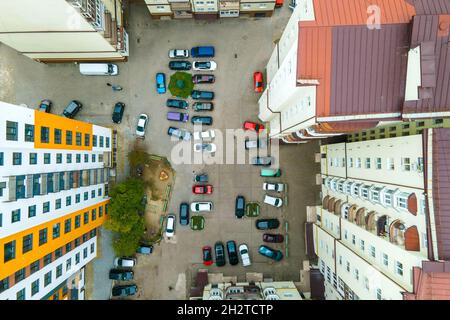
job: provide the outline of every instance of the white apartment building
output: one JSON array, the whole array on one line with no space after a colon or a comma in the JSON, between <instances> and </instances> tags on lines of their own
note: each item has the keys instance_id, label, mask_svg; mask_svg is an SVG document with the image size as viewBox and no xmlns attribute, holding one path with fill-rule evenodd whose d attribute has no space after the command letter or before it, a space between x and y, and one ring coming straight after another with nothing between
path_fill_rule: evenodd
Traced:
<instances>
[{"instance_id":1,"label":"white apartment building","mask_svg":"<svg viewBox=\"0 0 450 320\"><path fill-rule=\"evenodd\" d=\"M395 300L402 299L408 294L416 294L417 284L420 280L414 270L420 270L430 261L434 263L448 261L449 244L445 217L449 215L445 203L449 192L447 186L450 182L445 172L450 167L450 160L443 155L450 146L450 129L425 129L422 134L374 140L321 145L322 206L316 208L317 220L313 229L315 251L318 257L318 267L324 277L325 299L382 299ZM438 273L444 278L450 278L448 271Z\"/></svg>"},{"instance_id":2,"label":"white apartment building","mask_svg":"<svg viewBox=\"0 0 450 320\"><path fill-rule=\"evenodd\" d=\"M78 297L83 297L83 273L79 271L97 255L97 230L105 220L107 212L109 171L112 161L113 138L111 129L28 108L0 102L1 113L0 126L0 299L64 299L68 297L68 289L76 289ZM77 278L76 285L73 278Z\"/></svg>"},{"instance_id":3,"label":"white apartment building","mask_svg":"<svg viewBox=\"0 0 450 320\"><path fill-rule=\"evenodd\" d=\"M24 55L32 59L43 62L90 61L118 61L125 60L129 53L128 35L124 27L122 7L122 0L14 0L14 1L0 1L0 41Z\"/></svg>"}]
</instances>

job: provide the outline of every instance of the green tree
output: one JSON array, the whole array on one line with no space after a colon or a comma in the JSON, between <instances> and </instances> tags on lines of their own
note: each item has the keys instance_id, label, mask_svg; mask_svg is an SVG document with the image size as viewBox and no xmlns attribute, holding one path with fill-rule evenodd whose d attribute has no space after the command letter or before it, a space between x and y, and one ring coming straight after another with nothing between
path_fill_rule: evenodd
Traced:
<instances>
[{"instance_id":1,"label":"green tree","mask_svg":"<svg viewBox=\"0 0 450 320\"><path fill-rule=\"evenodd\" d=\"M184 72L176 72L170 77L170 81L168 87L169 90L172 95L177 97L186 98L190 95L194 87L194 84L192 80L192 76L190 73Z\"/></svg>"}]
</instances>

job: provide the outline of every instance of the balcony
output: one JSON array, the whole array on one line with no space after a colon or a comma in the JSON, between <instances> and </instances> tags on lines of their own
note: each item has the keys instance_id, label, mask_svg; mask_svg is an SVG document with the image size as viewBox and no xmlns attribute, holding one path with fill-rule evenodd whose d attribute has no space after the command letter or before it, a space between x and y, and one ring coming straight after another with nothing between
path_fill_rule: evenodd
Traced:
<instances>
[{"instance_id":1,"label":"balcony","mask_svg":"<svg viewBox=\"0 0 450 320\"><path fill-rule=\"evenodd\" d=\"M93 26L95 30L100 31L104 31L104 11L105 13L104 5L101 0L65 0L69 3L80 12L81 16L83 16L86 20L88 22Z\"/></svg>"}]
</instances>

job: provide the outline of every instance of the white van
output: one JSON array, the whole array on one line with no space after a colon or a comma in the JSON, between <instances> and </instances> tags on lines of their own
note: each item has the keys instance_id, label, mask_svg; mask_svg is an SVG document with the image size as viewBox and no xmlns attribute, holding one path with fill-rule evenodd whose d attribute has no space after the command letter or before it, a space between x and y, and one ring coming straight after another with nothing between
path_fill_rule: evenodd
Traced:
<instances>
[{"instance_id":1,"label":"white van","mask_svg":"<svg viewBox=\"0 0 450 320\"><path fill-rule=\"evenodd\" d=\"M118 74L118 67L116 64L108 63L81 63L79 64L80 72L81 74L91 76L99 75L102 76L113 76Z\"/></svg>"}]
</instances>

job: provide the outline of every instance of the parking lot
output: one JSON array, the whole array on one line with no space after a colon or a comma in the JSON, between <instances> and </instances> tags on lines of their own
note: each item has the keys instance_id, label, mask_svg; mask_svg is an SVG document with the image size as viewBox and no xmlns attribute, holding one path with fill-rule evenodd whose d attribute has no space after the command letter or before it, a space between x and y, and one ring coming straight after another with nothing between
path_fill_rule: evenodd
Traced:
<instances>
[{"instance_id":1,"label":"parking lot","mask_svg":"<svg viewBox=\"0 0 450 320\"><path fill-rule=\"evenodd\" d=\"M53 113L59 113L72 98L81 101L84 107L76 118L118 129L118 179L122 179L129 174L125 156L135 143L143 146L148 153L170 157L173 145L166 132L169 125L192 130L193 126L190 122L182 124L167 121L165 101L171 94L157 95L155 88L155 73L164 72L168 81L172 73L168 68L168 50L175 48L190 48L197 45L211 45L215 47L218 68L214 73L217 81L212 85L202 85L201 89L215 91L214 111L195 114L210 115L215 119L212 128L219 130L241 128L244 120L258 121L258 94L253 92L252 76L254 71L263 71L273 49L273 43L281 34L290 12L287 7L275 12L273 18L251 19L235 19L206 22L189 20L177 21L152 21L144 5L131 5L128 32L130 36L130 57L128 62L119 64L120 74L116 77L88 77L80 75L75 64L39 64L19 55L0 43L0 55L4 58L0 63L0 100L34 107L41 99L48 98L54 102ZM204 214L206 222L204 231L195 231L177 224L175 241L161 242L150 256L138 256L138 265L135 269L135 280L139 287L137 299L185 299L190 287L190 280L197 269L202 268L201 246L212 245L217 241L235 240L237 244L245 243L249 246L252 266L245 269L241 266L209 267L210 272L221 272L244 281L246 272L262 272L266 276L275 280L299 280L299 274L305 254L304 237L305 206L316 204L318 188L315 184L315 174L320 169L314 161L314 153L319 151L316 142L303 145L281 145L279 159L282 172L281 178L264 179L259 176L260 166L226 164L202 165L172 164L176 172L175 186L168 211L177 215L180 202L213 201L215 211ZM281 225L277 232L289 235L288 257L275 263L257 253L258 246L262 244L262 232L255 229L255 218L236 219L234 215L235 197L242 194L247 200L261 203L261 218L279 218ZM264 193L262 186L264 181L284 182L288 185L288 204L279 209L262 204ZM213 195L197 196L192 194L193 172L206 172L214 189ZM134 133L139 113L147 113L150 118L145 140L136 142ZM124 119L120 125L113 125L111 121L112 107L118 100L126 104ZM93 264L97 268L112 264L112 256L103 256ZM122 86L124 90L114 93L106 82ZM94 286L105 283L95 272ZM286 253L286 245L269 245ZM98 294L96 298L109 298ZM194 113L189 107L190 118ZM101 246L109 246L105 240Z\"/></svg>"}]
</instances>

